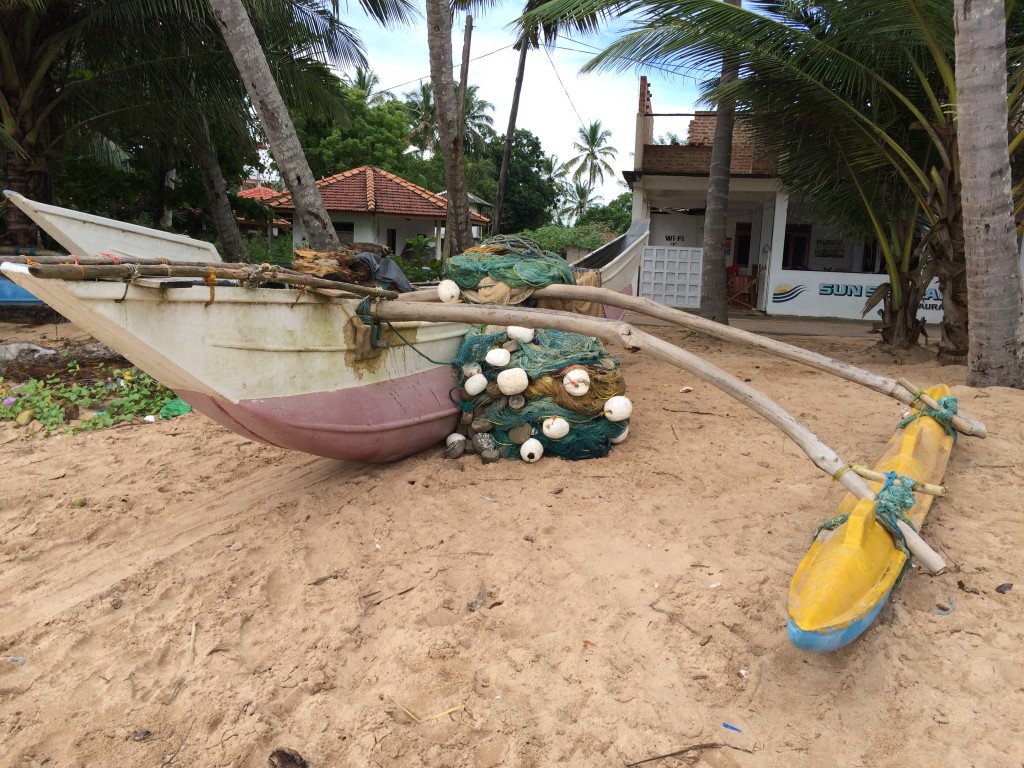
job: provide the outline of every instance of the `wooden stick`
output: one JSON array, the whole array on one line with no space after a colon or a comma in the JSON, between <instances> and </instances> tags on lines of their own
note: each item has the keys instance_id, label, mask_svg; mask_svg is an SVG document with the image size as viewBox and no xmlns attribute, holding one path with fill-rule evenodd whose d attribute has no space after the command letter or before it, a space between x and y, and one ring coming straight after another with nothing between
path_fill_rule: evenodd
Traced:
<instances>
[{"instance_id":1,"label":"wooden stick","mask_svg":"<svg viewBox=\"0 0 1024 768\"><path fill-rule=\"evenodd\" d=\"M145 265L132 263L119 265L29 265L29 272L35 277L43 279L55 279L72 281L91 279L129 279L140 276L149 277L213 278L244 281L275 282L318 288L343 290L352 294L382 298L396 298L399 294L393 291L323 279L280 268L251 265L224 266L212 264L200 265L163 264Z\"/></svg>"},{"instance_id":2,"label":"wooden stick","mask_svg":"<svg viewBox=\"0 0 1024 768\"><path fill-rule=\"evenodd\" d=\"M712 321L639 297L620 294L606 289L582 286L552 285L534 291L533 295L537 297L586 301L618 307L699 331L715 338L740 342L766 350L782 357L861 385L902 402L907 405L913 405L917 390L911 387L909 394L897 381L805 349ZM954 418L953 427L963 434L984 438L988 434L985 425L962 414ZM434 289L399 295L399 301L429 302L438 300Z\"/></svg>"},{"instance_id":3,"label":"wooden stick","mask_svg":"<svg viewBox=\"0 0 1024 768\"><path fill-rule=\"evenodd\" d=\"M917 482L915 481L911 488L912 491L919 492L935 496L945 496L945 490L943 486ZM859 465L853 465L851 469L866 479L878 482L884 482L888 479L885 474ZM893 485L902 487L903 483L899 480L895 480Z\"/></svg>"},{"instance_id":4,"label":"wooden stick","mask_svg":"<svg viewBox=\"0 0 1024 768\"><path fill-rule=\"evenodd\" d=\"M393 301L374 303L370 313L379 320L453 322L550 328L598 337L609 343L616 343L630 350L641 350L701 378L722 390L766 419L794 441L818 468L836 479L859 499L875 499L876 495L862 478L854 472L842 471L848 465L806 426L766 396L730 374L689 352L622 322L551 310L517 308L489 305L445 304ZM931 571L937 573L945 568L945 561L909 526L903 523L900 527L911 552Z\"/></svg>"}]
</instances>

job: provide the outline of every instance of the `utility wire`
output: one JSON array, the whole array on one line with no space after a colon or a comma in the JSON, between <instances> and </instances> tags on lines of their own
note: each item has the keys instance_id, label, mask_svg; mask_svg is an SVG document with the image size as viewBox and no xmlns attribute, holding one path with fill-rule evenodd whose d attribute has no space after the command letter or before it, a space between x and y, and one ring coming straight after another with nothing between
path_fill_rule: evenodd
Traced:
<instances>
[{"instance_id":1,"label":"utility wire","mask_svg":"<svg viewBox=\"0 0 1024 768\"><path fill-rule=\"evenodd\" d=\"M583 120L575 106L569 93L565 86L555 65L546 47L544 49L548 60L568 100L580 123L581 130L585 130L586 126Z\"/></svg>"},{"instance_id":2,"label":"utility wire","mask_svg":"<svg viewBox=\"0 0 1024 768\"><path fill-rule=\"evenodd\" d=\"M391 91L395 89L400 88L413 83L420 82L431 77L427 74L413 79L397 85L382 89L382 91ZM470 62L478 61L505 50L513 47L515 42L512 43L487 53L470 59ZM461 64L455 64L452 68L453 72L461 67Z\"/></svg>"}]
</instances>

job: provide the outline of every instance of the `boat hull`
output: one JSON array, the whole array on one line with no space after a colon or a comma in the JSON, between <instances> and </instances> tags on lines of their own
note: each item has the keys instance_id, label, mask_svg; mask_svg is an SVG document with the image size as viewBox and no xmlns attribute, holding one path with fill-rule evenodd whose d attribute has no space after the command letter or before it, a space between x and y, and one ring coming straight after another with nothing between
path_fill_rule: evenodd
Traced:
<instances>
[{"instance_id":1,"label":"boat hull","mask_svg":"<svg viewBox=\"0 0 1024 768\"><path fill-rule=\"evenodd\" d=\"M170 288L108 282L48 280L33 278L24 265L2 264L3 273L177 393L200 412L240 435L274 445L332 458L364 462L389 462L438 444L456 427L460 409L450 394L455 381L449 364L465 335L464 323L396 323L377 329L377 336L358 316L359 300L329 300L297 290L204 285Z\"/></svg>"},{"instance_id":2,"label":"boat hull","mask_svg":"<svg viewBox=\"0 0 1024 768\"><path fill-rule=\"evenodd\" d=\"M796 570L790 585L788 635L794 645L809 652L829 652L848 645L870 627L889 598L906 561L906 554L895 545L891 536L876 519L874 501L859 499L848 493L840 505L838 514L849 514L847 521L833 531L820 534ZM914 420L903 429L897 429L875 467L878 472L893 472L923 483L940 484L954 444L953 438L935 419L925 416ZM917 492L914 505L906 515L919 531L935 497ZM938 386L927 391L936 400L950 394L948 387ZM882 484L868 482L876 494Z\"/></svg>"},{"instance_id":3,"label":"boat hull","mask_svg":"<svg viewBox=\"0 0 1024 768\"><path fill-rule=\"evenodd\" d=\"M182 390L176 393L194 408L235 433L268 444L330 458L370 463L390 462L438 445L456 428L460 411L448 397L453 378L446 368L436 368L390 381L346 389L233 402L201 392Z\"/></svg>"}]
</instances>

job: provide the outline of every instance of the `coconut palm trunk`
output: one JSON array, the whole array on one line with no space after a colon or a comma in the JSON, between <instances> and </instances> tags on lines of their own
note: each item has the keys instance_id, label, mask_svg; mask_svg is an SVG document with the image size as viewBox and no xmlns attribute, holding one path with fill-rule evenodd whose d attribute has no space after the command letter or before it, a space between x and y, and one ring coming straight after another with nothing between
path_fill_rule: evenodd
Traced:
<instances>
[{"instance_id":1,"label":"coconut palm trunk","mask_svg":"<svg viewBox=\"0 0 1024 768\"><path fill-rule=\"evenodd\" d=\"M967 384L974 386L1007 386L1024 388L1024 361L1022 357L1022 333L1024 329L1021 278L1013 212L1007 133L1008 128L1005 9L1003 0L992 0L982 3L969 0L954 0L958 125L968 292L971 311Z\"/></svg>"},{"instance_id":2,"label":"coconut palm trunk","mask_svg":"<svg viewBox=\"0 0 1024 768\"><path fill-rule=\"evenodd\" d=\"M211 215L218 238L227 261L241 262L246 260L246 253L234 213L231 208L227 193L227 184L221 169L205 112L200 110L197 117L197 131L194 140L194 151L201 174L203 186L211 207Z\"/></svg>"},{"instance_id":3,"label":"coconut palm trunk","mask_svg":"<svg viewBox=\"0 0 1024 768\"><path fill-rule=\"evenodd\" d=\"M339 249L340 243L296 134L293 124L246 11L241 0L209 0L221 29L222 34L241 75L251 102L260 120L282 178L292 195L297 218L301 223L310 245L314 250L327 251Z\"/></svg>"},{"instance_id":4,"label":"coconut palm trunk","mask_svg":"<svg viewBox=\"0 0 1024 768\"><path fill-rule=\"evenodd\" d=\"M735 106L732 100L721 99L717 106L716 126L712 145L702 247L703 251L699 315L705 318L728 325L725 244L729 194ZM728 57L723 57L721 81L724 85L738 78L738 65ZM740 0L723 0L731 5L740 6Z\"/></svg>"},{"instance_id":5,"label":"coconut palm trunk","mask_svg":"<svg viewBox=\"0 0 1024 768\"><path fill-rule=\"evenodd\" d=\"M499 175L497 194L493 211L490 231L491 237L501 233L501 221L506 193L510 161L513 144L526 61L526 57L529 46L525 36L520 41L519 58L508 125Z\"/></svg>"},{"instance_id":6,"label":"coconut palm trunk","mask_svg":"<svg viewBox=\"0 0 1024 768\"><path fill-rule=\"evenodd\" d=\"M468 188L465 171L464 146L464 133L458 119L460 114L452 73L453 66L451 41L452 17L449 3L445 0L425 0L431 78L437 110L438 129L448 197L445 253L450 254L461 253L473 244L468 202Z\"/></svg>"}]
</instances>

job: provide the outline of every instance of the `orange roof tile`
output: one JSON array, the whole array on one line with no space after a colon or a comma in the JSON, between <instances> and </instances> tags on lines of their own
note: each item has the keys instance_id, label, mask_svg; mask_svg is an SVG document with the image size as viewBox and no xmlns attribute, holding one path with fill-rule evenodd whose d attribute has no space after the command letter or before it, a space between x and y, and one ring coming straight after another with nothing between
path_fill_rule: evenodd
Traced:
<instances>
[{"instance_id":1,"label":"orange roof tile","mask_svg":"<svg viewBox=\"0 0 1024 768\"><path fill-rule=\"evenodd\" d=\"M278 196L282 193L278 190L263 186L257 186L250 188L241 190L238 194L239 197L261 200L265 200Z\"/></svg>"},{"instance_id":2,"label":"orange roof tile","mask_svg":"<svg viewBox=\"0 0 1024 768\"><path fill-rule=\"evenodd\" d=\"M442 197L391 173L373 166L362 166L317 181L316 185L322 195L328 212L347 213L372 213L417 218L444 219L447 212L447 200ZM291 192L284 192L264 202L280 211L294 211ZM483 225L490 220L479 214L470 212L472 224Z\"/></svg>"}]
</instances>

